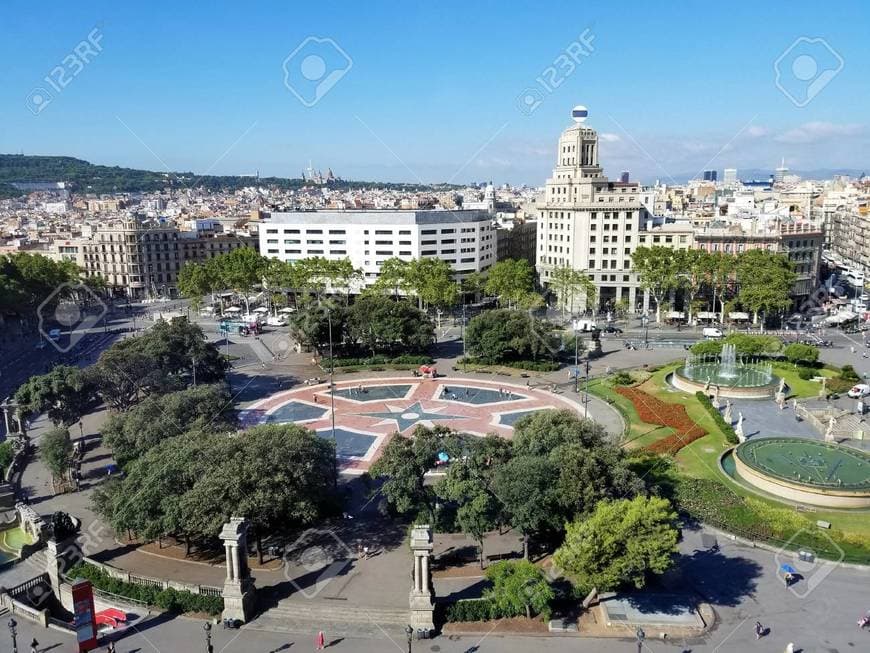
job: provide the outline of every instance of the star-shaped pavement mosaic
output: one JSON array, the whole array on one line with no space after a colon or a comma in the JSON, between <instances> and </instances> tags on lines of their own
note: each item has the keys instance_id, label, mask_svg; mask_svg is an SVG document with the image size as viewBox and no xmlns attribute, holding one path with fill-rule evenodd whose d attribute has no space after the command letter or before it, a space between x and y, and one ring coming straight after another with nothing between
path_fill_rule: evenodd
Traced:
<instances>
[{"instance_id":1,"label":"star-shaped pavement mosaic","mask_svg":"<svg viewBox=\"0 0 870 653\"><path fill-rule=\"evenodd\" d=\"M398 432L403 432L421 422L430 422L449 420L466 419L466 416L446 414L438 411L444 410L444 407L432 409L428 411L424 409L420 401L417 402L403 409L392 410L392 409L386 412L357 413L357 415L375 418L381 418L383 421L376 426L384 425L391 421L396 422Z\"/></svg>"}]
</instances>

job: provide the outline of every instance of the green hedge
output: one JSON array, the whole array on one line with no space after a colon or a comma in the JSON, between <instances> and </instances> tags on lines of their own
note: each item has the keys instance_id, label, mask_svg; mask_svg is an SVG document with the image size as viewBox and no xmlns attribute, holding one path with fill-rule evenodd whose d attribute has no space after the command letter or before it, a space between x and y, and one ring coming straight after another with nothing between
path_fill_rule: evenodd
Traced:
<instances>
[{"instance_id":1,"label":"green hedge","mask_svg":"<svg viewBox=\"0 0 870 653\"><path fill-rule=\"evenodd\" d=\"M731 444L738 444L739 440L732 426L725 421L719 410L714 407L709 397L703 391L697 391L695 395L697 399L707 411L713 419L718 427L723 433L727 442Z\"/></svg>"},{"instance_id":2,"label":"green hedge","mask_svg":"<svg viewBox=\"0 0 870 653\"><path fill-rule=\"evenodd\" d=\"M349 357L345 358L338 357L334 359L334 364L336 368L341 367L348 367L380 365L426 365L430 364L434 361L430 356L424 355L419 355L406 354L394 357L375 356L366 358L353 358ZM330 365L330 359L324 358L321 363L322 369L328 369Z\"/></svg>"},{"instance_id":3,"label":"green hedge","mask_svg":"<svg viewBox=\"0 0 870 653\"><path fill-rule=\"evenodd\" d=\"M4 473L11 463L14 455L11 441L4 441L0 446L0 470Z\"/></svg>"},{"instance_id":4,"label":"green hedge","mask_svg":"<svg viewBox=\"0 0 870 653\"><path fill-rule=\"evenodd\" d=\"M468 599L466 600L460 600L447 606L445 616L447 622L458 622L485 621L520 616L524 616L524 612L514 613L510 613L501 610L491 601L484 599Z\"/></svg>"},{"instance_id":5,"label":"green hedge","mask_svg":"<svg viewBox=\"0 0 870 653\"><path fill-rule=\"evenodd\" d=\"M525 360L511 361L499 361L481 358L467 357L458 359L457 365L467 364L470 365L499 365L519 369L542 372L550 372L560 369L560 364L553 361L529 361Z\"/></svg>"},{"instance_id":6,"label":"green hedge","mask_svg":"<svg viewBox=\"0 0 870 653\"><path fill-rule=\"evenodd\" d=\"M80 578L88 580L98 589L117 595L155 606L165 611L178 613L193 612L201 612L216 615L222 612L224 606L222 597L207 596L169 588L162 591L156 587L129 583L111 577L104 571L92 565L85 563L81 563L71 569L68 575L72 578Z\"/></svg>"}]
</instances>

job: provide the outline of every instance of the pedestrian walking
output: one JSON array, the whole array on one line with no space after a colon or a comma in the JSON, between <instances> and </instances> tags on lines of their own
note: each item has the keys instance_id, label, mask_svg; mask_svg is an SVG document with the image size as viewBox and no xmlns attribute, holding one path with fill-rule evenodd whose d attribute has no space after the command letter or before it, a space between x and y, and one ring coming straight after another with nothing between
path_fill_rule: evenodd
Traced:
<instances>
[{"instance_id":1,"label":"pedestrian walking","mask_svg":"<svg viewBox=\"0 0 870 653\"><path fill-rule=\"evenodd\" d=\"M369 548L368 546L364 546L363 548L364 558L366 560L368 559L369 555Z\"/></svg>"},{"instance_id":2,"label":"pedestrian walking","mask_svg":"<svg viewBox=\"0 0 870 653\"><path fill-rule=\"evenodd\" d=\"M764 632L764 628L761 622L757 621L755 624L755 628L756 638L758 640L763 636Z\"/></svg>"},{"instance_id":3,"label":"pedestrian walking","mask_svg":"<svg viewBox=\"0 0 870 653\"><path fill-rule=\"evenodd\" d=\"M32 639L31 646L31 653L38 653L38 648L39 644L35 637Z\"/></svg>"},{"instance_id":4,"label":"pedestrian walking","mask_svg":"<svg viewBox=\"0 0 870 653\"><path fill-rule=\"evenodd\" d=\"M107 653L116 653L115 648L114 641L110 642L107 648Z\"/></svg>"},{"instance_id":5,"label":"pedestrian walking","mask_svg":"<svg viewBox=\"0 0 870 653\"><path fill-rule=\"evenodd\" d=\"M319 631L315 639L315 650L323 650L325 647L325 640L323 631Z\"/></svg>"}]
</instances>

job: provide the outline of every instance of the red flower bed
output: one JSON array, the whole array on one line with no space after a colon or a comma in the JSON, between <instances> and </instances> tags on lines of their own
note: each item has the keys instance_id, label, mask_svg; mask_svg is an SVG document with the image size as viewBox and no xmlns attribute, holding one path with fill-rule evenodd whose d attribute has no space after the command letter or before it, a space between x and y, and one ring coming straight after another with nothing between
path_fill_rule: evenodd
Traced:
<instances>
[{"instance_id":1,"label":"red flower bed","mask_svg":"<svg viewBox=\"0 0 870 653\"><path fill-rule=\"evenodd\" d=\"M616 387L615 391L626 397L632 402L642 421L651 424L658 424L672 428L674 433L647 446L647 450L653 452L673 455L683 447L708 434L689 417L684 406L677 404L671 404L663 402L649 394L633 387Z\"/></svg>"}]
</instances>

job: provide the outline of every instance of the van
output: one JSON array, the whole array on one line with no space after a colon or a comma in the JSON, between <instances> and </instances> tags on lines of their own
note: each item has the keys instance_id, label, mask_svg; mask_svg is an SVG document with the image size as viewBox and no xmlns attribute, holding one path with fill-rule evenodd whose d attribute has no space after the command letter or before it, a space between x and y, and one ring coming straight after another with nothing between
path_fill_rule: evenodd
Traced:
<instances>
[{"instance_id":1,"label":"van","mask_svg":"<svg viewBox=\"0 0 870 653\"><path fill-rule=\"evenodd\" d=\"M722 331L718 328L714 327L705 327L702 332L703 338L716 339L721 338L723 335Z\"/></svg>"},{"instance_id":2,"label":"van","mask_svg":"<svg viewBox=\"0 0 870 653\"><path fill-rule=\"evenodd\" d=\"M572 327L574 331L583 332L590 332L598 330L597 324L593 320L583 319L577 319L572 321Z\"/></svg>"}]
</instances>

